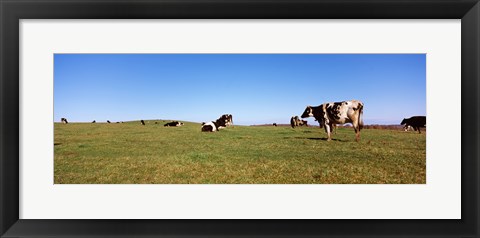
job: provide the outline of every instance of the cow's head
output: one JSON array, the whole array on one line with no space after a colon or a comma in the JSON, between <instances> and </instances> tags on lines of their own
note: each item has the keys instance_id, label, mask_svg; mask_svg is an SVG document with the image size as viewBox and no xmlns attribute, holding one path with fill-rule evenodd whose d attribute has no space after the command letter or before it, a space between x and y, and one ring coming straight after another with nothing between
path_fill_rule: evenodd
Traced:
<instances>
[{"instance_id":1,"label":"cow's head","mask_svg":"<svg viewBox=\"0 0 480 238\"><path fill-rule=\"evenodd\" d=\"M311 106L307 106L305 110L301 116L301 118L313 117L314 116L313 112L313 108Z\"/></svg>"},{"instance_id":2,"label":"cow's head","mask_svg":"<svg viewBox=\"0 0 480 238\"><path fill-rule=\"evenodd\" d=\"M406 118L404 118L401 123L401 125L407 124L406 123Z\"/></svg>"}]
</instances>

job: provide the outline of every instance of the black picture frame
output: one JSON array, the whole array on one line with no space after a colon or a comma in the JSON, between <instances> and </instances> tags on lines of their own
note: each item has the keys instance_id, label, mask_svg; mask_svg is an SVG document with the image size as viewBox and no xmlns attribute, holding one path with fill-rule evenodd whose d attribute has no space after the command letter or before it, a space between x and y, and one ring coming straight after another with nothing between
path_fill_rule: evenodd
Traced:
<instances>
[{"instance_id":1,"label":"black picture frame","mask_svg":"<svg viewBox=\"0 0 480 238\"><path fill-rule=\"evenodd\" d=\"M105 0L92 1L88 0L0 0L1 29L0 62L1 67L0 136L0 237L102 237L111 236L134 237L266 237L302 237L306 236L325 237L479 237L479 171L478 142L479 109L478 105L479 83L480 6L477 0L360 0L356 1L348 0L255 0L176 0L121 0L117 1ZM176 19L375 19L461 19L461 79L461 123L462 155L461 184L462 219L454 220L253 220L31 220L19 219L19 19L161 19L163 18ZM451 118L445 124L446 128L455 118Z\"/></svg>"}]
</instances>

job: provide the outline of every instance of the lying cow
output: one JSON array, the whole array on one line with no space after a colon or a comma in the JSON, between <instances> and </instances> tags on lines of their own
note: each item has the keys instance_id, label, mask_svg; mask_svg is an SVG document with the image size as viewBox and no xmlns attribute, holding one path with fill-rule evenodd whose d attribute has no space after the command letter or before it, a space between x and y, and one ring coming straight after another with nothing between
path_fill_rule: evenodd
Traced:
<instances>
[{"instance_id":1,"label":"lying cow","mask_svg":"<svg viewBox=\"0 0 480 238\"><path fill-rule=\"evenodd\" d=\"M294 128L298 126L302 126L304 125L308 127L308 122L306 120L302 120L297 116L292 116L290 122L292 128Z\"/></svg>"},{"instance_id":2,"label":"lying cow","mask_svg":"<svg viewBox=\"0 0 480 238\"><path fill-rule=\"evenodd\" d=\"M215 121L207 122L208 123L203 122L202 124L201 131L204 132L213 132L217 131L222 128L226 127L228 122L228 119L222 116L220 118Z\"/></svg>"},{"instance_id":3,"label":"lying cow","mask_svg":"<svg viewBox=\"0 0 480 238\"><path fill-rule=\"evenodd\" d=\"M290 120L290 124L292 128L294 128L298 126L298 120L299 120L298 116L292 116Z\"/></svg>"},{"instance_id":4,"label":"lying cow","mask_svg":"<svg viewBox=\"0 0 480 238\"><path fill-rule=\"evenodd\" d=\"M68 122L66 118L61 118L61 122L65 124L68 124Z\"/></svg>"},{"instance_id":5,"label":"lying cow","mask_svg":"<svg viewBox=\"0 0 480 238\"><path fill-rule=\"evenodd\" d=\"M356 141L359 141L360 137L360 131L363 127L363 109L364 105L361 101L355 100L338 102L329 103L325 103L321 105L315 107L311 106L307 106L301 117L304 118L310 117L314 117L319 123L320 127L324 127L328 137L327 141L331 141L331 135L334 125L339 124L352 123L356 134Z\"/></svg>"},{"instance_id":6,"label":"lying cow","mask_svg":"<svg viewBox=\"0 0 480 238\"><path fill-rule=\"evenodd\" d=\"M225 127L228 126L232 126L233 128L233 116L230 114L225 114L220 117L221 120L225 120Z\"/></svg>"},{"instance_id":7,"label":"lying cow","mask_svg":"<svg viewBox=\"0 0 480 238\"><path fill-rule=\"evenodd\" d=\"M176 127L183 126L184 124L184 123L176 121L174 121L164 124L164 127Z\"/></svg>"},{"instance_id":8,"label":"lying cow","mask_svg":"<svg viewBox=\"0 0 480 238\"><path fill-rule=\"evenodd\" d=\"M308 127L308 121L304 120L300 120L299 125L302 126L304 125Z\"/></svg>"},{"instance_id":9,"label":"lying cow","mask_svg":"<svg viewBox=\"0 0 480 238\"><path fill-rule=\"evenodd\" d=\"M420 127L424 127L425 129L426 125L426 117L424 116L414 116L409 118L404 118L401 123L401 125L404 125L404 129L408 129L408 126L414 127L412 128L419 133L421 133Z\"/></svg>"}]
</instances>

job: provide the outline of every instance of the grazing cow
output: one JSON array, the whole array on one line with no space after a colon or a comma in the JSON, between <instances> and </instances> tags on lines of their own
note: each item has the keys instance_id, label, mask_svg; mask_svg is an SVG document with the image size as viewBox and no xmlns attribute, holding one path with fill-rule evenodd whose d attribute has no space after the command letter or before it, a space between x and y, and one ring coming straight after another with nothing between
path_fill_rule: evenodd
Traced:
<instances>
[{"instance_id":1,"label":"grazing cow","mask_svg":"<svg viewBox=\"0 0 480 238\"><path fill-rule=\"evenodd\" d=\"M94 121L93 119L92 123L96 123L95 119Z\"/></svg>"},{"instance_id":2,"label":"grazing cow","mask_svg":"<svg viewBox=\"0 0 480 238\"><path fill-rule=\"evenodd\" d=\"M164 124L164 127L176 127L183 126L184 124L184 123L176 121L174 121Z\"/></svg>"},{"instance_id":3,"label":"grazing cow","mask_svg":"<svg viewBox=\"0 0 480 238\"><path fill-rule=\"evenodd\" d=\"M68 124L68 122L66 118L61 118L61 122L65 124Z\"/></svg>"},{"instance_id":4,"label":"grazing cow","mask_svg":"<svg viewBox=\"0 0 480 238\"><path fill-rule=\"evenodd\" d=\"M421 133L420 127L426 127L426 117L424 116L414 116L409 118L404 118L401 123L401 125L405 125L404 128L408 128L408 126L409 126L413 127L415 131L418 131L418 133Z\"/></svg>"},{"instance_id":5,"label":"grazing cow","mask_svg":"<svg viewBox=\"0 0 480 238\"><path fill-rule=\"evenodd\" d=\"M107 123L111 123L108 119L107 122Z\"/></svg>"},{"instance_id":6,"label":"grazing cow","mask_svg":"<svg viewBox=\"0 0 480 238\"><path fill-rule=\"evenodd\" d=\"M145 124L144 120L142 120L140 121L142 125L146 125Z\"/></svg>"},{"instance_id":7,"label":"grazing cow","mask_svg":"<svg viewBox=\"0 0 480 238\"><path fill-rule=\"evenodd\" d=\"M277 124L275 123L272 124L274 125L272 126L277 127Z\"/></svg>"},{"instance_id":8,"label":"grazing cow","mask_svg":"<svg viewBox=\"0 0 480 238\"><path fill-rule=\"evenodd\" d=\"M329 103L325 103L321 105L314 107L308 105L301 117L304 118L311 117L313 116L320 123L320 127L324 126L328 137L327 141L331 141L331 136L332 128L335 124L339 124L352 123L356 134L356 141L359 141L360 137L360 131L363 127L363 109L364 105L361 101L356 100L337 102Z\"/></svg>"},{"instance_id":9,"label":"grazing cow","mask_svg":"<svg viewBox=\"0 0 480 238\"><path fill-rule=\"evenodd\" d=\"M220 118L215 121L207 122L208 123L203 122L202 124L201 131L204 132L213 132L217 131L222 128L226 127L228 122L228 118L224 117L224 115L223 114Z\"/></svg>"}]
</instances>

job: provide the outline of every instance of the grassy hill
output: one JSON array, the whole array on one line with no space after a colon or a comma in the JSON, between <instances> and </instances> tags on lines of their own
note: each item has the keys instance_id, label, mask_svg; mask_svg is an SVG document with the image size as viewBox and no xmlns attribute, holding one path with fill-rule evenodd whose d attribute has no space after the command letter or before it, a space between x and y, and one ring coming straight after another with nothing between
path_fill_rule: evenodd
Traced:
<instances>
[{"instance_id":1,"label":"grassy hill","mask_svg":"<svg viewBox=\"0 0 480 238\"><path fill-rule=\"evenodd\" d=\"M325 132L317 126L296 128L265 126L235 126L213 133L200 132L200 124L187 122L181 127L163 127L167 121L157 120L158 124L148 120L143 127L139 121L122 123L73 123L65 124L55 123L54 152L54 180L56 184L331 184L426 183L426 133L407 132L392 130L362 129L361 142L355 142L353 128L339 128L333 141L327 142Z\"/></svg>"}]
</instances>

